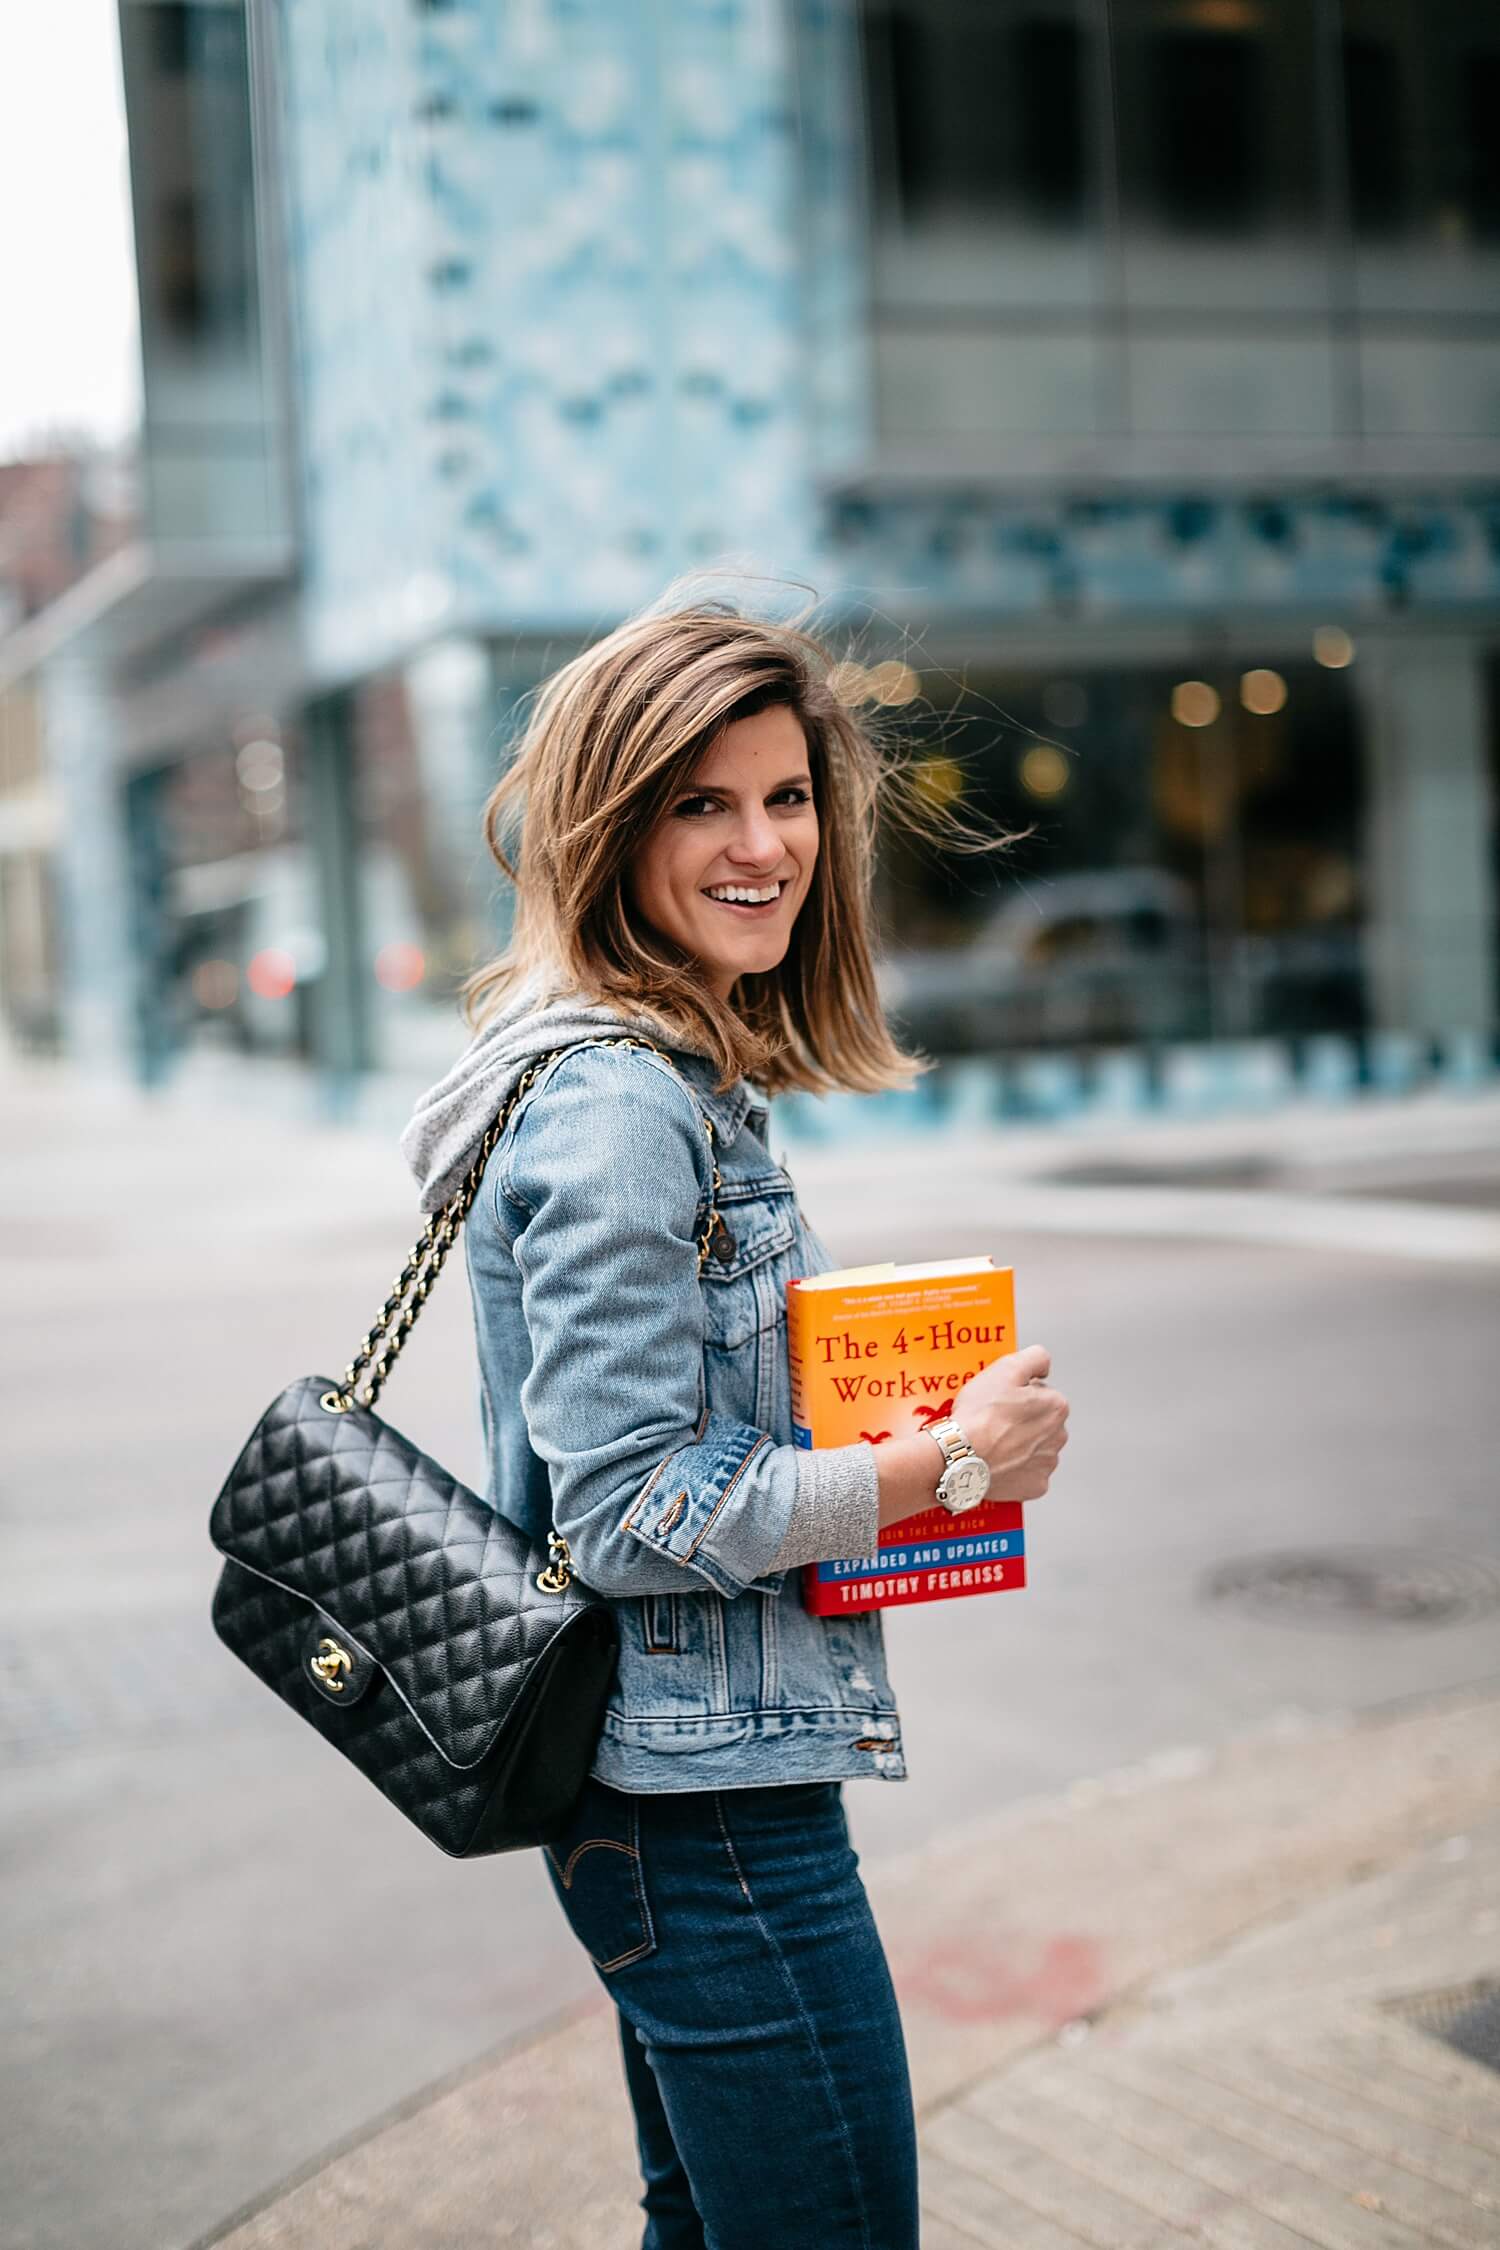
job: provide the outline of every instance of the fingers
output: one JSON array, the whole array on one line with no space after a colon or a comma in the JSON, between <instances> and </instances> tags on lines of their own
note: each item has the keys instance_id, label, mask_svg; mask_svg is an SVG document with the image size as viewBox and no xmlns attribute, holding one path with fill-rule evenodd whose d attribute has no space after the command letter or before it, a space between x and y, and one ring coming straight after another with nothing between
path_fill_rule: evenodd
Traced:
<instances>
[{"instance_id":1,"label":"fingers","mask_svg":"<svg viewBox=\"0 0 1500 2250\"><path fill-rule=\"evenodd\" d=\"M1044 1415L1061 1430L1065 1430L1070 1410L1068 1400L1064 1394L1044 1384L1028 1385L1028 1402L1036 1413Z\"/></svg>"},{"instance_id":2,"label":"fingers","mask_svg":"<svg viewBox=\"0 0 1500 2250\"><path fill-rule=\"evenodd\" d=\"M1052 1363L1050 1351L1038 1344L1023 1348L1010 1356L1018 1379L1022 1383L1044 1381L1050 1373Z\"/></svg>"}]
</instances>

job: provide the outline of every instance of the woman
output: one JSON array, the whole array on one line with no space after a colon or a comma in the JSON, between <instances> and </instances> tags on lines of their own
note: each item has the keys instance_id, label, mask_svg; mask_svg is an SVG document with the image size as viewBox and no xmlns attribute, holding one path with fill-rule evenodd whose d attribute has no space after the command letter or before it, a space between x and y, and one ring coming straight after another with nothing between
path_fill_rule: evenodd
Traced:
<instances>
[{"instance_id":1,"label":"woman","mask_svg":"<svg viewBox=\"0 0 1500 2250\"><path fill-rule=\"evenodd\" d=\"M843 1780L906 1774L878 1613L816 1620L801 1607L799 1566L871 1552L882 1526L932 1504L945 1455L926 1434L809 1453L791 1444L785 1283L833 1264L766 1145L767 1095L786 1088L873 1090L908 1083L922 1067L891 1042L871 974L870 895L876 819L883 808L971 850L995 847L923 798L840 698L827 651L807 633L704 603L638 616L563 668L542 690L515 760L485 809L486 839L519 894L512 946L464 988L476 1039L422 1103L402 1140L430 1210L448 1199L505 1097L531 1072L465 1226L494 1504L540 1542L555 1523L580 1577L614 1604L622 1652L590 1782L546 1865L561 1906L616 2004L645 2187L646 2249L913 2250L918 2224L912 2104L899 2013L844 1821ZM956 1394L955 1416L1002 1498L1039 1498L1065 1441L1066 1409L1036 1348L991 1365ZM525 811L517 864L501 842L506 817Z\"/></svg>"}]
</instances>

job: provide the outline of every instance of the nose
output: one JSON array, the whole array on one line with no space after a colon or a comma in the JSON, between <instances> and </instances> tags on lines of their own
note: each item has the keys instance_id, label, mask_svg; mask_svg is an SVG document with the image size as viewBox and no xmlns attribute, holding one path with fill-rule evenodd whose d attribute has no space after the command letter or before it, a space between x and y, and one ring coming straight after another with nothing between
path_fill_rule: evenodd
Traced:
<instances>
[{"instance_id":1,"label":"nose","mask_svg":"<svg viewBox=\"0 0 1500 2250\"><path fill-rule=\"evenodd\" d=\"M757 807L744 814L737 823L734 835L726 856L749 871L769 872L779 866L783 856L781 841L775 826L763 807Z\"/></svg>"}]
</instances>

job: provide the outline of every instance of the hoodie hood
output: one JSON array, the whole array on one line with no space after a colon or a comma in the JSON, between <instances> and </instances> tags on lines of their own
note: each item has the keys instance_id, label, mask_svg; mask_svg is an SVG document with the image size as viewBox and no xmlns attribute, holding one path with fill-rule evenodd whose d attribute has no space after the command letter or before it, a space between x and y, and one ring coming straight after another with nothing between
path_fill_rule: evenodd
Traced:
<instances>
[{"instance_id":1,"label":"hoodie hood","mask_svg":"<svg viewBox=\"0 0 1500 2250\"><path fill-rule=\"evenodd\" d=\"M491 1123L527 1067L539 1055L607 1033L634 1030L670 1051L685 1052L682 1034L645 1011L590 1001L533 979L520 987L475 1035L449 1071L421 1097L400 1138L400 1149L417 1181L423 1213L440 1210L461 1187Z\"/></svg>"}]
</instances>

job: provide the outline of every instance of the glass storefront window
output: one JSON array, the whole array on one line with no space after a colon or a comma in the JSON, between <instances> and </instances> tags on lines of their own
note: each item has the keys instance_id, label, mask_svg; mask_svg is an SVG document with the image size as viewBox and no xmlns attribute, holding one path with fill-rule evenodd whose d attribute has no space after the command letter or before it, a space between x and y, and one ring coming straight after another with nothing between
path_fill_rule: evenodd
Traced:
<instances>
[{"instance_id":1,"label":"glass storefront window","mask_svg":"<svg viewBox=\"0 0 1500 2250\"><path fill-rule=\"evenodd\" d=\"M248 715L229 743L207 747L135 785L138 880L160 911L165 1044L171 1052L217 1050L311 1060L315 1050L313 1015L316 983L327 961L318 890L307 842L303 763L299 734L268 714Z\"/></svg>"},{"instance_id":2,"label":"glass storefront window","mask_svg":"<svg viewBox=\"0 0 1500 2250\"><path fill-rule=\"evenodd\" d=\"M924 0L924 4L871 6L866 18L872 129L881 149L878 167L883 219L911 232L957 225L1079 225L1084 219L1088 188L1085 27L1074 0L1019 4L993 0Z\"/></svg>"},{"instance_id":3,"label":"glass storefront window","mask_svg":"<svg viewBox=\"0 0 1500 2250\"><path fill-rule=\"evenodd\" d=\"M973 444L1036 430L1085 434L1101 428L1101 376L1090 310L1106 286L1100 139L1092 124L1100 48L1091 11L1066 0L874 0L862 15L873 182L876 380L884 432L894 444Z\"/></svg>"},{"instance_id":4,"label":"glass storefront window","mask_svg":"<svg viewBox=\"0 0 1500 2250\"><path fill-rule=\"evenodd\" d=\"M882 911L888 948L887 995L893 1014L934 1052L995 1052L1018 1047L1361 1031L1366 1019L1361 886L1363 800L1357 729L1346 683L1308 661L1230 671L1106 672L1047 677L966 664L963 687L924 721L920 754L940 788L958 786L976 814L1026 834L1004 861L988 863L891 847L882 870ZM923 682L935 703L944 691L936 675Z\"/></svg>"},{"instance_id":5,"label":"glass storefront window","mask_svg":"<svg viewBox=\"0 0 1500 2250\"><path fill-rule=\"evenodd\" d=\"M1364 429L1372 436L1493 436L1500 432L1500 138L1495 121L1500 92L1500 10L1463 0L1436 0L1419 11L1395 0L1344 0L1343 69L1352 225L1352 286L1359 322L1360 407Z\"/></svg>"},{"instance_id":6,"label":"glass storefront window","mask_svg":"<svg viewBox=\"0 0 1500 2250\"><path fill-rule=\"evenodd\" d=\"M1127 322L1129 428L1143 434L1317 436L1336 421L1325 162L1320 143L1320 12L1298 0L1121 0L1111 11L1121 219L1121 310Z\"/></svg>"},{"instance_id":7,"label":"glass storefront window","mask_svg":"<svg viewBox=\"0 0 1500 2250\"><path fill-rule=\"evenodd\" d=\"M1430 0L1418 11L1405 0L1341 0L1342 44L1351 211L1359 237L1372 242L1406 235L1460 256L1500 242L1500 143L1494 124L1500 96L1500 10L1471 0Z\"/></svg>"},{"instance_id":8,"label":"glass storefront window","mask_svg":"<svg viewBox=\"0 0 1500 2250\"><path fill-rule=\"evenodd\" d=\"M408 665L371 677L350 696L355 828L359 875L359 973L366 985L373 1059L379 1069L440 1072L451 1063L467 1035L457 1003L464 977L504 945L510 889L490 857L482 837L483 803L503 767L509 722L489 650L477 643L456 643L431 649Z\"/></svg>"},{"instance_id":9,"label":"glass storefront window","mask_svg":"<svg viewBox=\"0 0 1500 2250\"><path fill-rule=\"evenodd\" d=\"M120 50L131 122L130 155L145 394L145 451L151 531L158 537L252 536L284 532L288 518L281 410L268 353L259 239L250 35L244 0L123 0Z\"/></svg>"},{"instance_id":10,"label":"glass storefront window","mask_svg":"<svg viewBox=\"0 0 1500 2250\"><path fill-rule=\"evenodd\" d=\"M875 376L880 437L904 461L925 447L958 460L1022 459L1019 438L1280 437L1292 451L1333 436L1476 437L1500 432L1500 8L1450 0L1117 0L1105 11L1056 0L866 0L863 14L870 137Z\"/></svg>"}]
</instances>

